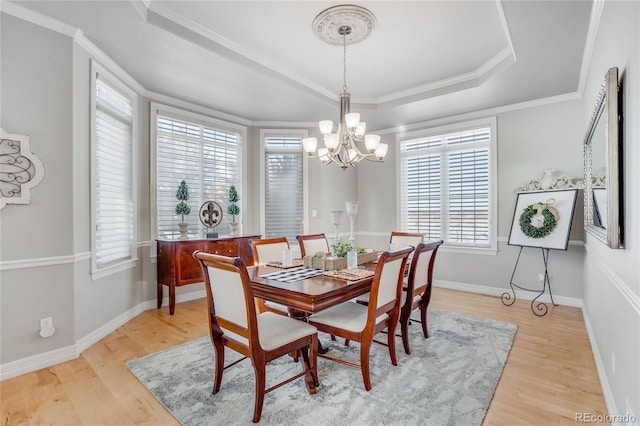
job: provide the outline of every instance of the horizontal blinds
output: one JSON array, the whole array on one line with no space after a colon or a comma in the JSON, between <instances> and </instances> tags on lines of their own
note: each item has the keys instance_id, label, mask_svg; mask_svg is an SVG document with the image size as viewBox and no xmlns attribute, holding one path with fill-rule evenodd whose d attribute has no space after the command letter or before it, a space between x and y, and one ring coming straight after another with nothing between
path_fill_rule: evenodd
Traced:
<instances>
[{"instance_id":1,"label":"horizontal blinds","mask_svg":"<svg viewBox=\"0 0 640 426\"><path fill-rule=\"evenodd\" d=\"M161 238L173 237L179 234L177 223L182 222L182 215L175 215L175 207L178 202L176 192L181 181L185 180L189 189L189 199L187 203L191 209L190 215L184 215L184 222L189 223L190 232L201 235L204 228L198 217L200 206L207 201L215 201L223 207L223 222L212 231L228 235L231 216L227 214L229 186L234 185L238 188L242 188L241 176L242 164L242 139L240 134L223 131L210 126L163 114L159 111L157 117L156 160L157 198L157 235ZM241 200L238 204L242 208Z\"/></svg>"},{"instance_id":2,"label":"horizontal blinds","mask_svg":"<svg viewBox=\"0 0 640 426\"><path fill-rule=\"evenodd\" d=\"M490 128L482 128L472 130L409 140L401 142L401 229L411 232L424 232L427 239L443 238L449 244L469 246L490 246L490 147L491 137Z\"/></svg>"},{"instance_id":3,"label":"horizontal blinds","mask_svg":"<svg viewBox=\"0 0 640 426\"><path fill-rule=\"evenodd\" d=\"M96 81L96 105L95 128L96 133L95 154L95 256L96 266L100 268L132 258L134 213L133 198L133 101L99 78Z\"/></svg>"},{"instance_id":4,"label":"horizontal blinds","mask_svg":"<svg viewBox=\"0 0 640 426\"><path fill-rule=\"evenodd\" d=\"M265 143L265 233L266 238L286 236L290 242L295 242L295 236L303 234L303 162L301 138L266 138Z\"/></svg>"},{"instance_id":5,"label":"horizontal blinds","mask_svg":"<svg viewBox=\"0 0 640 426\"><path fill-rule=\"evenodd\" d=\"M483 149L449 154L449 210L448 229L449 241L464 244L474 245L479 244L489 244L489 149Z\"/></svg>"},{"instance_id":6,"label":"horizontal blinds","mask_svg":"<svg viewBox=\"0 0 640 426\"><path fill-rule=\"evenodd\" d=\"M402 228L408 232L417 232L424 233L426 239L435 239L440 238L441 230L441 210L440 155L425 155L407 158L403 160L403 168L404 178L402 182L402 192L404 196L402 204L403 220Z\"/></svg>"}]
</instances>

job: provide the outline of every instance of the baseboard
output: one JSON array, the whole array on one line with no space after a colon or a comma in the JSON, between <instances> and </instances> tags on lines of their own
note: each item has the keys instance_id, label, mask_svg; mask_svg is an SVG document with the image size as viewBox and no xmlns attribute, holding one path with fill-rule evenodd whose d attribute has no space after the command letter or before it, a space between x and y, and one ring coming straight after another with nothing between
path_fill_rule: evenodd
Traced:
<instances>
[{"instance_id":1,"label":"baseboard","mask_svg":"<svg viewBox=\"0 0 640 426\"><path fill-rule=\"evenodd\" d=\"M582 310L583 316L591 347L597 370L607 409L607 412L611 415L618 413L614 398L605 369L604 363L597 344L594 333L586 308L583 303Z\"/></svg>"},{"instance_id":2,"label":"baseboard","mask_svg":"<svg viewBox=\"0 0 640 426\"><path fill-rule=\"evenodd\" d=\"M456 290L493 296L497 297L501 297L503 293L507 292L511 293L510 289L501 288L449 281L439 280L435 280L433 284L434 287L438 287ZM582 300L578 298L554 295L553 298L556 304L566 306L583 308ZM539 293L516 289L516 299L533 300ZM536 300L546 303L551 303L551 299L548 293L545 293Z\"/></svg>"},{"instance_id":3,"label":"baseboard","mask_svg":"<svg viewBox=\"0 0 640 426\"><path fill-rule=\"evenodd\" d=\"M3 364L0 364L0 380L4 380L57 364L76 359L79 355L76 345L73 345L61 348Z\"/></svg>"},{"instance_id":4,"label":"baseboard","mask_svg":"<svg viewBox=\"0 0 640 426\"><path fill-rule=\"evenodd\" d=\"M156 309L157 305L155 300L149 300L140 303L92 332L81 338L73 345L39 354L0 365L0 381L14 377L71 360L78 358L82 352L103 338L141 313L148 310ZM176 297L176 303L179 303L206 297L206 290L201 290L178 295ZM168 297L164 297L162 306L168 306Z\"/></svg>"}]
</instances>

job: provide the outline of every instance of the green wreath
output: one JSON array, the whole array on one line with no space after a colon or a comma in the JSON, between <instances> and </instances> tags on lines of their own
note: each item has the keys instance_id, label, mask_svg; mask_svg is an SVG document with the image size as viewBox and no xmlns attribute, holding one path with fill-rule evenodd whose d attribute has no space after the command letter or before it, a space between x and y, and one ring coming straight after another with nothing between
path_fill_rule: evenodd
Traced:
<instances>
[{"instance_id":1,"label":"green wreath","mask_svg":"<svg viewBox=\"0 0 640 426\"><path fill-rule=\"evenodd\" d=\"M557 225L557 222L552 212L548 208L542 211L542 214L544 218L543 226L539 228L536 227L531 224L531 218L537 213L537 209L532 205L528 205L523 211L519 219L520 228L525 236L536 239L543 238L551 233Z\"/></svg>"}]
</instances>

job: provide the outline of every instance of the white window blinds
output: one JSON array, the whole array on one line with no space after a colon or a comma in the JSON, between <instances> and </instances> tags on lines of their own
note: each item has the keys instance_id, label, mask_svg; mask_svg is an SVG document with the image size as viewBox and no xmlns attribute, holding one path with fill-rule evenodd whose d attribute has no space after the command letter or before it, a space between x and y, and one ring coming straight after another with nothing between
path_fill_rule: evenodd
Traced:
<instances>
[{"instance_id":1,"label":"white window blinds","mask_svg":"<svg viewBox=\"0 0 640 426\"><path fill-rule=\"evenodd\" d=\"M401 169L400 197L401 203L401 226L403 230L411 232L424 232L426 240L442 238L447 244L477 247L488 247L492 246L491 235L491 192L490 188L491 176L491 126L427 137L419 137L401 141L400 145Z\"/></svg>"},{"instance_id":2,"label":"white window blinds","mask_svg":"<svg viewBox=\"0 0 640 426\"><path fill-rule=\"evenodd\" d=\"M228 200L228 192L231 185L235 185L240 196L239 206L243 214L242 171L242 138L240 134L219 129L214 125L178 117L160 110L157 114L156 131L156 159L157 207L156 214L157 234L159 238L170 238L179 235L178 223L182 221L181 215L175 215L175 207L179 201L176 197L176 192L182 180L186 180L189 190L189 198L187 202L191 209L190 215L184 215L184 221L189 224L189 234L202 237L204 229L198 217L200 206L207 201L215 201L223 207L223 222L211 231L224 235L230 232L229 223L232 217L227 214Z\"/></svg>"},{"instance_id":3,"label":"white window blinds","mask_svg":"<svg viewBox=\"0 0 640 426\"><path fill-rule=\"evenodd\" d=\"M296 242L295 236L303 234L303 162L302 139L298 137L266 137L265 142L265 177L265 238L286 236L291 244Z\"/></svg>"},{"instance_id":4,"label":"white window blinds","mask_svg":"<svg viewBox=\"0 0 640 426\"><path fill-rule=\"evenodd\" d=\"M133 160L134 156L133 121L133 98L122 92L99 76L95 83L95 118L94 169L94 224L95 228L94 241L94 261L98 269L133 258L134 235Z\"/></svg>"}]
</instances>

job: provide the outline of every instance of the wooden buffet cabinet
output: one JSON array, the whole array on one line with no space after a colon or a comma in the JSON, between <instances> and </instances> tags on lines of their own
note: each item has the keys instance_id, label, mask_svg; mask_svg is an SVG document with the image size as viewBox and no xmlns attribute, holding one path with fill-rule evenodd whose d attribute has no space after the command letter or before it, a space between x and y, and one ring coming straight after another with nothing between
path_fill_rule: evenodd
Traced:
<instances>
[{"instance_id":1,"label":"wooden buffet cabinet","mask_svg":"<svg viewBox=\"0 0 640 426\"><path fill-rule=\"evenodd\" d=\"M261 235L248 235L243 236L213 239L188 239L184 240L172 239L157 239L157 308L161 308L163 297L163 285L169 286L169 306L170 314L173 315L175 310L175 287L203 282L204 278L198 261L192 257L192 253L197 250L232 257L241 257L249 267L253 264L253 256L249 241L253 239L260 239Z\"/></svg>"}]
</instances>

